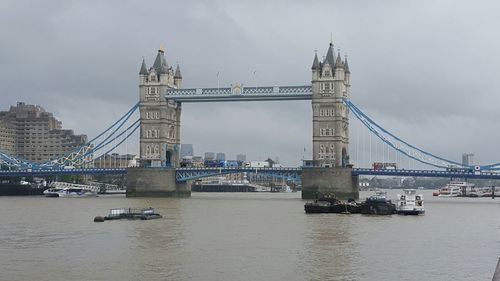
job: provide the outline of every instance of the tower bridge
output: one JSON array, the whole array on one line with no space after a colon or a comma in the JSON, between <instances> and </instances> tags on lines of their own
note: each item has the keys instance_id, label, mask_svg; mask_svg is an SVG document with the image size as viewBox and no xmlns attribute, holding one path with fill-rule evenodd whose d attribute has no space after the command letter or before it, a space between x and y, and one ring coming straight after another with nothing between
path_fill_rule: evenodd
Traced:
<instances>
[{"instance_id":1,"label":"tower bridge","mask_svg":"<svg viewBox=\"0 0 500 281\"><path fill-rule=\"evenodd\" d=\"M159 196L182 196L190 194L187 187L181 184L173 171L179 168L180 124L182 104L188 102L260 101L277 100L311 100L313 112L312 120L313 124L312 140L313 144L313 158L310 162L311 166L302 171L303 198L313 198L318 191L325 192L334 192L339 196L358 197L357 176L352 176L348 153L348 118L349 110L342 100L350 98L350 72L347 60L341 58L340 52L336 55L334 51L334 45L330 42L324 60L320 62L316 53L313 59L311 85L254 87L244 87L236 82L232 87L214 88L182 89L182 76L179 64L174 71L168 64L164 56L164 50L160 49L152 66L148 68L144 59L139 72L140 149L140 162L141 168L133 169L129 173L127 185L130 189L129 196L137 196L157 194ZM161 167L173 169L163 173L149 168Z\"/></svg>"},{"instance_id":2,"label":"tower bridge","mask_svg":"<svg viewBox=\"0 0 500 281\"><path fill-rule=\"evenodd\" d=\"M160 49L152 66L148 68L144 59L139 72L139 102L103 132L77 149L58 158L39 163L13 156L0 150L0 176L35 176L81 174L127 174L127 196L189 196L191 192L186 182L199 178L213 175L246 172L256 172L296 181L302 180L302 198L314 198L317 192L334 192L339 197L358 197L357 178L362 175L433 177L451 177L485 179L500 179L500 162L487 165L475 166L454 162L425 151L404 141L374 121L350 101L350 72L348 62L332 50L334 46L331 42L322 62L315 53L311 69L311 85L252 87L246 87L237 83L229 87L183 89L180 65L169 66L164 56L164 50ZM305 166L298 168L179 168L179 152L182 104L196 102L272 101L270 100L300 100L311 101L312 111L312 160L305 161ZM425 164L432 168L426 170L404 169L385 169L352 167L348 153L349 141L349 116L351 112L367 129L389 148L407 158ZM122 144L139 129L139 167L113 166L108 154ZM135 122L132 117L137 110L141 116ZM97 158L105 161L99 165L94 165Z\"/></svg>"}]
</instances>

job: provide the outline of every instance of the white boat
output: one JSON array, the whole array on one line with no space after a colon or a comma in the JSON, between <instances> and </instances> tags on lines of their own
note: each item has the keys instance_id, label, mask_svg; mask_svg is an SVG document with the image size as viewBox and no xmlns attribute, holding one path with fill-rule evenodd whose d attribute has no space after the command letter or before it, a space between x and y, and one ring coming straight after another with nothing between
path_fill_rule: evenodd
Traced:
<instances>
[{"instance_id":1,"label":"white boat","mask_svg":"<svg viewBox=\"0 0 500 281\"><path fill-rule=\"evenodd\" d=\"M494 186L490 187L484 187L482 190L481 198L482 197L492 197L493 195L493 190L494 192L494 196L496 197L500 196L500 187L498 186Z\"/></svg>"},{"instance_id":2,"label":"white boat","mask_svg":"<svg viewBox=\"0 0 500 281\"><path fill-rule=\"evenodd\" d=\"M415 189L404 189L404 194L398 194L397 196L396 213L404 215L415 215L424 214L425 212L423 195L417 194Z\"/></svg>"},{"instance_id":3,"label":"white boat","mask_svg":"<svg viewBox=\"0 0 500 281\"><path fill-rule=\"evenodd\" d=\"M474 184L462 181L452 181L445 186L439 189L439 195L437 196L444 197L455 197L460 196L467 190L471 190L473 189L475 185Z\"/></svg>"},{"instance_id":4,"label":"white boat","mask_svg":"<svg viewBox=\"0 0 500 281\"><path fill-rule=\"evenodd\" d=\"M472 186L469 187L465 189L465 194L463 194L463 196L472 197L483 197L487 190L484 188Z\"/></svg>"},{"instance_id":5,"label":"white boat","mask_svg":"<svg viewBox=\"0 0 500 281\"><path fill-rule=\"evenodd\" d=\"M43 192L46 197L97 197L97 193L94 191L89 189L79 188L51 188L49 189L48 189Z\"/></svg>"}]
</instances>

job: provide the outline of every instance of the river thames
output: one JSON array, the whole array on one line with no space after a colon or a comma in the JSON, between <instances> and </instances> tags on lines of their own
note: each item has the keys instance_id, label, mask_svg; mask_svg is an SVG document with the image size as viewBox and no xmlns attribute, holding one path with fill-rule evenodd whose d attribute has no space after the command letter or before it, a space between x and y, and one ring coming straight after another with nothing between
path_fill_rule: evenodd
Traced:
<instances>
[{"instance_id":1,"label":"river thames","mask_svg":"<svg viewBox=\"0 0 500 281\"><path fill-rule=\"evenodd\" d=\"M1 214L0 221L0 280L274 280L491 280L499 254L500 198L433 198L430 191L423 191L425 198L426 216L378 216L331 214L304 214L300 193L193 193L190 199L150 198L133 199L120 196L106 196L87 198L0 197ZM108 221L94 224L93 217L106 215L110 208L151 206L163 215L162 219L146 221ZM390 196L394 201L397 191L390 190ZM365 197L368 193L363 191L360 197Z\"/></svg>"}]
</instances>

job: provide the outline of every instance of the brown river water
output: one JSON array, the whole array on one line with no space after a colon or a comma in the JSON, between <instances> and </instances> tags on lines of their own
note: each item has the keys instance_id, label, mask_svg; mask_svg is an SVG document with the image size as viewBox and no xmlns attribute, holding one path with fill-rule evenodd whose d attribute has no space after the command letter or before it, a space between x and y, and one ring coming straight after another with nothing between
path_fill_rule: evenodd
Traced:
<instances>
[{"instance_id":1,"label":"brown river water","mask_svg":"<svg viewBox=\"0 0 500 281\"><path fill-rule=\"evenodd\" d=\"M424 191L426 214L422 216L378 216L331 214L305 214L299 193L193 193L190 199L152 198L131 199L120 196L105 196L87 198L0 197L0 280L260 280L482 280L491 280L500 252L500 198L432 198L431 191ZM164 218L150 221L109 221L94 224L93 217L106 215L111 207L154 207ZM390 190L389 194L394 201L398 190ZM369 192L361 192L363 198Z\"/></svg>"}]
</instances>

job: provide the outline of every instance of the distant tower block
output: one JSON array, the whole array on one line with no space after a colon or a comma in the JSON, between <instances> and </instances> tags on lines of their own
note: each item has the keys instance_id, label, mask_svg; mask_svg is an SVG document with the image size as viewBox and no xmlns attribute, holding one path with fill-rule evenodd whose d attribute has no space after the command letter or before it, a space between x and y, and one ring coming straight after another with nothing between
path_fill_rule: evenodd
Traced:
<instances>
[{"instance_id":1,"label":"distant tower block","mask_svg":"<svg viewBox=\"0 0 500 281\"><path fill-rule=\"evenodd\" d=\"M239 154L236 156L236 160L238 161L245 162L246 160L246 154Z\"/></svg>"},{"instance_id":2,"label":"distant tower block","mask_svg":"<svg viewBox=\"0 0 500 281\"><path fill-rule=\"evenodd\" d=\"M194 156L194 151L193 144L181 144L181 151L180 149L181 158L187 156Z\"/></svg>"},{"instance_id":3,"label":"distant tower block","mask_svg":"<svg viewBox=\"0 0 500 281\"><path fill-rule=\"evenodd\" d=\"M182 83L182 78L179 65L178 64L174 75L173 67L169 67L165 58L163 47L158 52L155 60L153 66L148 69L144 60L139 73L140 113L141 118L140 135L140 165L143 167L177 167L179 163L181 103L165 99L165 93L167 89L180 88Z\"/></svg>"},{"instance_id":4,"label":"distant tower block","mask_svg":"<svg viewBox=\"0 0 500 281\"><path fill-rule=\"evenodd\" d=\"M322 62L319 62L317 54L315 54L312 67L312 99L313 121L313 160L314 166L333 167L345 167L349 162L348 147L349 139L348 128L349 122L348 118L349 112L348 108L343 104L342 98L350 98L350 73L347 58L344 61L339 54L335 57L333 43L330 43L326 56Z\"/></svg>"},{"instance_id":5,"label":"distant tower block","mask_svg":"<svg viewBox=\"0 0 500 281\"><path fill-rule=\"evenodd\" d=\"M474 165L474 160L473 162L474 154L472 153L463 153L462 156L462 165L467 166Z\"/></svg>"},{"instance_id":6,"label":"distant tower block","mask_svg":"<svg viewBox=\"0 0 500 281\"><path fill-rule=\"evenodd\" d=\"M226 159L225 153L220 152L216 154L216 160L221 161L225 161Z\"/></svg>"}]
</instances>

